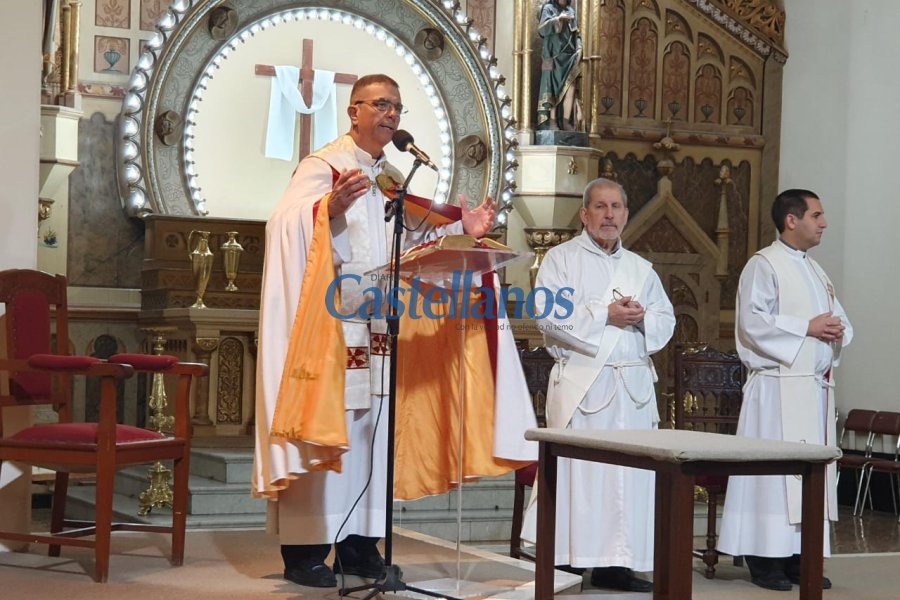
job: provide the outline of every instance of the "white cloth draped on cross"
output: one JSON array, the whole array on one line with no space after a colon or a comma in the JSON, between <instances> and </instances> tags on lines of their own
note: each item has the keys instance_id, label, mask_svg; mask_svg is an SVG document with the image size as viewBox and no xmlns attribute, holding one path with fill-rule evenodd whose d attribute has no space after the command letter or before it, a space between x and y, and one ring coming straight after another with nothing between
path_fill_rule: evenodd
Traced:
<instances>
[{"instance_id":1,"label":"white cloth draped on cross","mask_svg":"<svg viewBox=\"0 0 900 600\"><path fill-rule=\"evenodd\" d=\"M298 88L300 76L300 68L293 66L276 66L271 86L269 112L265 149L265 157L289 161L293 159L294 151L294 136L297 113L313 115L313 150L320 148L338 136L337 119L335 73L331 71L316 69L313 81L313 95L311 105L307 106Z\"/></svg>"}]
</instances>

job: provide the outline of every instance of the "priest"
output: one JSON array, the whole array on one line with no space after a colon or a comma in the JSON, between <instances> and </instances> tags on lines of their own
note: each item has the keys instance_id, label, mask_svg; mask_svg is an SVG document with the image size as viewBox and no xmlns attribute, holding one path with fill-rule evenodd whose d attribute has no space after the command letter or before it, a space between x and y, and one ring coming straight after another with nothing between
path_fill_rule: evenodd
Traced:
<instances>
[{"instance_id":1,"label":"priest","mask_svg":"<svg viewBox=\"0 0 900 600\"><path fill-rule=\"evenodd\" d=\"M836 445L834 390L834 374L842 349L851 342L853 332L846 314L836 296L834 285L820 266L807 253L819 244L827 223L820 199L810 190L790 189L779 194L772 205L772 217L780 238L750 258L740 277L736 311L736 346L748 373L737 434L756 438ZM753 584L768 589L786 591L799 582L801 539L801 481L795 476L730 477L718 547L720 551L733 555L745 555ZM837 520L835 464L827 468L824 555L830 555L828 520ZM831 582L824 577L823 588L831 588Z\"/></svg>"},{"instance_id":2,"label":"priest","mask_svg":"<svg viewBox=\"0 0 900 600\"><path fill-rule=\"evenodd\" d=\"M384 535L387 443L389 349L386 320L367 317L369 278L362 275L389 261L393 223L385 224L385 203L404 179L385 159L383 150L397 130L404 109L397 83L384 74L362 76L352 88L349 108L350 132L301 161L266 227L266 247L260 316L256 411L256 450L253 478L253 494L269 499L269 529L279 534L286 579L304 586L335 587L335 571L370 578L381 577L385 566L375 544ZM486 373L471 378L481 388L479 429L490 428L490 434L475 437L491 442L479 456L480 468L464 473L469 477L500 474L536 457L536 448L521 435L535 420L509 328L495 329L490 352L476 347L486 358L477 365ZM473 210L462 197L460 207L432 206L426 211L419 210L426 201L407 196L406 247L451 232L483 237L492 226L496 210L490 198ZM444 365L444 380L460 362L453 345L442 345L438 337L418 336L414 353L400 348L399 379L416 387L415 401L434 401L437 376L424 382L425 369L414 367L424 352L447 359L424 361ZM437 494L458 483L444 474L407 467L398 469L398 478L428 474L426 480L402 481L398 489ZM413 419L418 447L448 448L443 439L431 440L463 425ZM414 411L400 401L412 396L399 391L397 413L407 417ZM398 447L408 447L408 430L398 422ZM357 276L341 278L340 295L327 294L340 274ZM324 563L336 543L334 571ZM494 427L502 423L507 429L496 437ZM339 320L334 314L353 316Z\"/></svg>"},{"instance_id":3,"label":"priest","mask_svg":"<svg viewBox=\"0 0 900 600\"><path fill-rule=\"evenodd\" d=\"M623 247L620 236L628 220L627 194L617 182L601 178L586 185L580 216L585 229L579 237L548 250L537 275L536 287L571 293L574 311L551 311L539 322L548 350L557 361L551 372L546 405L548 427L592 430L657 428L659 419L654 386L656 375L650 356L664 347L673 334L675 320L673 308L651 263ZM653 584L633 573L653 571L654 476L653 472L562 458L558 466L555 564L583 568L593 567L590 581L596 587L649 593ZM526 520L523 538L535 540L536 502L532 501ZM545 312L539 304L537 313Z\"/></svg>"}]
</instances>

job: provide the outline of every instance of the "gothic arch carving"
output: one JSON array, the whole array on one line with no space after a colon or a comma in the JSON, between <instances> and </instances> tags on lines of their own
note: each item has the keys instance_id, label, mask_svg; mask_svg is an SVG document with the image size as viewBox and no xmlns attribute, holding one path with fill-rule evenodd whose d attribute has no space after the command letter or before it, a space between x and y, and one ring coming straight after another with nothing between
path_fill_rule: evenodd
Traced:
<instances>
[{"instance_id":1,"label":"gothic arch carving","mask_svg":"<svg viewBox=\"0 0 900 600\"><path fill-rule=\"evenodd\" d=\"M676 41L669 44L663 57L662 96L663 114L674 121L678 120L682 121L686 120L685 115L689 115L690 111L691 61L690 51L686 45L680 41Z\"/></svg>"},{"instance_id":2,"label":"gothic arch carving","mask_svg":"<svg viewBox=\"0 0 900 600\"><path fill-rule=\"evenodd\" d=\"M665 21L665 35L667 39L675 39L681 37L692 44L694 37L690 26L686 20L682 15L675 11L667 9Z\"/></svg>"},{"instance_id":3,"label":"gothic arch carving","mask_svg":"<svg viewBox=\"0 0 900 600\"><path fill-rule=\"evenodd\" d=\"M712 61L721 65L725 65L724 53L719 43L714 39L708 35L700 32L698 35L697 56L698 63L703 63L707 61Z\"/></svg>"},{"instance_id":4,"label":"gothic arch carving","mask_svg":"<svg viewBox=\"0 0 900 600\"><path fill-rule=\"evenodd\" d=\"M628 112L630 117L656 118L656 91L658 32L656 24L647 18L640 18L633 25L630 37L629 90L628 97L630 102Z\"/></svg>"},{"instance_id":5,"label":"gothic arch carving","mask_svg":"<svg viewBox=\"0 0 900 600\"><path fill-rule=\"evenodd\" d=\"M660 10L659 6L655 0L632 0L632 12L636 14L642 12L649 12L655 15L657 19L660 17Z\"/></svg>"},{"instance_id":6,"label":"gothic arch carving","mask_svg":"<svg viewBox=\"0 0 900 600\"><path fill-rule=\"evenodd\" d=\"M731 93L728 100L726 115L728 124L752 127L754 126L754 100L752 91L745 87L737 87Z\"/></svg>"},{"instance_id":7,"label":"gothic arch carving","mask_svg":"<svg viewBox=\"0 0 900 600\"><path fill-rule=\"evenodd\" d=\"M694 121L700 123L721 123L722 87L722 79L720 70L712 63L703 64L698 70L695 81L695 93L694 104L695 108Z\"/></svg>"},{"instance_id":8,"label":"gothic arch carving","mask_svg":"<svg viewBox=\"0 0 900 600\"><path fill-rule=\"evenodd\" d=\"M750 66L743 60L735 56L729 56L729 83L733 85L737 83L744 82L749 85L752 89L757 89L756 78Z\"/></svg>"},{"instance_id":9,"label":"gothic arch carving","mask_svg":"<svg viewBox=\"0 0 900 600\"><path fill-rule=\"evenodd\" d=\"M600 8L599 54L604 58L600 63L598 88L601 114L622 116L623 81L625 48L625 8L622 0L604 0Z\"/></svg>"}]
</instances>

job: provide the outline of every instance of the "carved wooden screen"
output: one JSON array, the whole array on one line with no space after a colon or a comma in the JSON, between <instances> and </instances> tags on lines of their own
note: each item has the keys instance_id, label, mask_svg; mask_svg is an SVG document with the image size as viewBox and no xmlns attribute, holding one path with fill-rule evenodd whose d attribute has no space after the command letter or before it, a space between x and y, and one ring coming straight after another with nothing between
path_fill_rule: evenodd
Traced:
<instances>
[{"instance_id":1,"label":"carved wooden screen","mask_svg":"<svg viewBox=\"0 0 900 600\"><path fill-rule=\"evenodd\" d=\"M583 23L592 18L598 23L597 34L585 33L586 56L592 52L601 58L596 73L589 131L599 136L597 146L605 152L601 172L615 176L629 195L630 221L624 235L626 246L652 260L675 306L678 319L674 343L704 342L724 348L733 348L734 301L739 273L751 254L775 237L767 212L776 194L782 65L787 60L783 45L784 12L775 0L587 0L581 3ZM661 393L672 390L674 354L670 351L657 358ZM661 188L667 189L674 209L660 206Z\"/></svg>"},{"instance_id":2,"label":"carved wooden screen","mask_svg":"<svg viewBox=\"0 0 900 600\"><path fill-rule=\"evenodd\" d=\"M546 422L545 405L550 373L555 361L545 348L540 347L533 349L520 349L520 356L529 392L531 396L539 426L545 426Z\"/></svg>"},{"instance_id":3,"label":"carved wooden screen","mask_svg":"<svg viewBox=\"0 0 900 600\"><path fill-rule=\"evenodd\" d=\"M727 434L734 434L740 412L744 379L744 370L737 353L724 353L708 347L688 347L680 346L675 355L675 392L671 408L676 428Z\"/></svg>"}]
</instances>

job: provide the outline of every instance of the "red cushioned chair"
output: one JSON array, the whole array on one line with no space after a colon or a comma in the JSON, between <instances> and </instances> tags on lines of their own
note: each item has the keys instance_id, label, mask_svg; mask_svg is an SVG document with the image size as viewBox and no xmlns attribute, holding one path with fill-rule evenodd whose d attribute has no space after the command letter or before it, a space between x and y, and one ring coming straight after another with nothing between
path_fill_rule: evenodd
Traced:
<instances>
[{"instance_id":1,"label":"red cushioned chair","mask_svg":"<svg viewBox=\"0 0 900 600\"><path fill-rule=\"evenodd\" d=\"M117 364L90 357L68 355L66 278L30 270L0 270L0 300L6 307L7 359L0 359L0 370L9 374L9 394L0 396L0 433L4 408L50 404L59 414L59 423L35 425L0 439L0 468L5 460L56 470L50 533L42 535L0 530L0 539L49 544L49 555L58 556L62 545L93 548L95 557L95 580L105 582L108 576L111 530L122 530L161 532L172 534L172 564L182 564L187 505L187 471L190 447L188 393L192 376L206 374L205 365L176 364L174 357L130 358L141 367L150 367L180 376L175 406L176 418L175 433L171 436L117 423L116 406L117 380L132 376L134 369L130 364ZM172 526L112 522L115 471L123 467L165 460L175 460L175 483ZM96 478L96 509L94 521L77 521L64 518L69 473L94 473ZM100 417L98 423L75 423L72 419L72 379L74 375L101 377ZM51 344L51 315L55 312L55 351Z\"/></svg>"},{"instance_id":2,"label":"red cushioned chair","mask_svg":"<svg viewBox=\"0 0 900 600\"><path fill-rule=\"evenodd\" d=\"M724 353L703 345L683 348L675 353L675 405L674 428L729 434L735 434L740 410L744 373L740 360L736 353ZM724 476L696 476L695 485L705 490L707 498L707 525L706 548L694 551L695 556L702 559L706 565L704 576L709 579L713 578L718 560L718 553L716 549L717 533L717 512L719 501L724 498L728 478ZM735 557L736 565L743 559Z\"/></svg>"}]
</instances>

